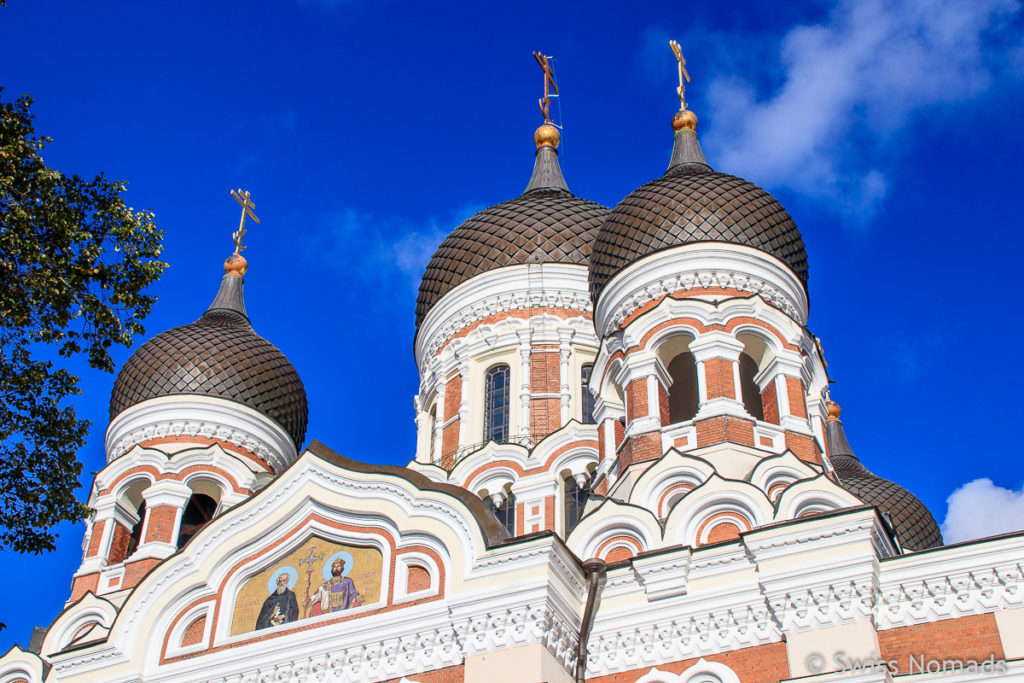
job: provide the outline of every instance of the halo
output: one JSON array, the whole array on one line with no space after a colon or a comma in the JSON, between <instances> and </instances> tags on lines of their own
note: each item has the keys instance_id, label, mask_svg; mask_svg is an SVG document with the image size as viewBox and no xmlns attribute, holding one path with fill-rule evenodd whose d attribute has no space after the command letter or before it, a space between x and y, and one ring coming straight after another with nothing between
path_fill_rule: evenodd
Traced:
<instances>
[{"instance_id":1,"label":"halo","mask_svg":"<svg viewBox=\"0 0 1024 683\"><path fill-rule=\"evenodd\" d=\"M289 579L287 587L292 590L298 581L298 572L296 568L290 565L284 565L273 570L268 579L267 588L269 593L275 592L277 588L277 578L283 573L288 574Z\"/></svg>"},{"instance_id":2,"label":"halo","mask_svg":"<svg viewBox=\"0 0 1024 683\"><path fill-rule=\"evenodd\" d=\"M331 571L333 563L336 559L342 559L345 563L342 576L347 576L353 567L354 561L352 554L346 551L339 551L327 558L324 563L322 569L322 575L325 581L329 581L332 577Z\"/></svg>"}]
</instances>

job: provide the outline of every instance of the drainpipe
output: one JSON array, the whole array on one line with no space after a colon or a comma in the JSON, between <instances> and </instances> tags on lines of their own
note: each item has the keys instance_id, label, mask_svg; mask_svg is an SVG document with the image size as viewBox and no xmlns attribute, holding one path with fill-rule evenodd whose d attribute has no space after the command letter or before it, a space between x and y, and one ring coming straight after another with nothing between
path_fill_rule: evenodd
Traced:
<instances>
[{"instance_id":1,"label":"drainpipe","mask_svg":"<svg viewBox=\"0 0 1024 683\"><path fill-rule=\"evenodd\" d=\"M587 651L587 643L593 625L597 592L600 581L606 570L606 564L602 559L592 558L583 562L583 568L585 576L589 577L590 581L587 599L579 636L575 679L576 683L584 683L586 671Z\"/></svg>"}]
</instances>

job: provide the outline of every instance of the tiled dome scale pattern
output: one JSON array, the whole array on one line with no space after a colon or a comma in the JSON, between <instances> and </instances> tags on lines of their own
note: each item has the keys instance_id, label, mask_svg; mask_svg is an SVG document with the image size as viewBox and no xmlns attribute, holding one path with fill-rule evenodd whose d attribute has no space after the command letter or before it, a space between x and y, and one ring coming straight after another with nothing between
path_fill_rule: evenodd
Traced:
<instances>
[{"instance_id":1,"label":"tiled dome scale pattern","mask_svg":"<svg viewBox=\"0 0 1024 683\"><path fill-rule=\"evenodd\" d=\"M602 221L608 212L607 208L593 202L577 198L566 190L545 188L528 192L518 198L501 203L475 214L452 232L440 245L427 267L420 286L416 312L416 325L420 325L432 307L446 294L460 284L479 274L505 266L533 263L563 263L589 265L592 244Z\"/></svg>"},{"instance_id":2,"label":"tiled dome scale pattern","mask_svg":"<svg viewBox=\"0 0 1024 683\"><path fill-rule=\"evenodd\" d=\"M280 350L254 332L245 316L227 309L213 309L195 322L163 332L141 346L126 363L117 377L111 397L109 413L111 419L124 410L143 401L159 397L185 394L212 396L241 403L273 419L287 431L298 449L302 445L308 421L308 407L304 387L295 369Z\"/></svg>"},{"instance_id":3,"label":"tiled dome scale pattern","mask_svg":"<svg viewBox=\"0 0 1024 683\"><path fill-rule=\"evenodd\" d=\"M750 246L769 253L787 264L803 282L808 282L808 264L804 244L796 225L786 210L768 192L741 178L712 171L704 164L685 164L671 169L663 176L641 187L629 195L610 212L594 243L590 272L591 295L595 301L602 288L619 270L648 255L667 248L697 242L725 242Z\"/></svg>"},{"instance_id":4,"label":"tiled dome scale pattern","mask_svg":"<svg viewBox=\"0 0 1024 683\"><path fill-rule=\"evenodd\" d=\"M853 457L841 455L831 459L843 487L868 504L874 505L889 515L897 536L905 550L922 550L943 545L943 540L938 524L924 503L908 490L893 482L875 475L868 470Z\"/></svg>"}]
</instances>

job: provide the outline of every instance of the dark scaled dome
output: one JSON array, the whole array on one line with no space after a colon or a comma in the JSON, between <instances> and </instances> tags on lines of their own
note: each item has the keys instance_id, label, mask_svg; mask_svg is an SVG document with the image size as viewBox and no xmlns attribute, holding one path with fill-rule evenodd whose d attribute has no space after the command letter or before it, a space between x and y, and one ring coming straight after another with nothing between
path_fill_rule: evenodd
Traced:
<instances>
[{"instance_id":1,"label":"dark scaled dome","mask_svg":"<svg viewBox=\"0 0 1024 683\"><path fill-rule=\"evenodd\" d=\"M542 126L535 137L538 147L534 171L526 190L521 196L480 211L455 229L440 245L429 263L421 280L416 310L416 326L420 325L434 305L451 290L475 276L501 267L533 263L559 263L589 265L592 245L601 223L608 211L607 207L576 197L568 190L557 161L557 134L543 139L540 132L547 128L557 131L553 126Z\"/></svg>"},{"instance_id":2,"label":"dark scaled dome","mask_svg":"<svg viewBox=\"0 0 1024 683\"><path fill-rule=\"evenodd\" d=\"M842 487L865 502L888 514L896 535L905 550L922 550L943 545L943 541L938 524L924 503L902 486L873 474L855 456L846 438L839 416L839 405L829 400L827 404L829 416L826 422L826 433L831 462Z\"/></svg>"},{"instance_id":3,"label":"dark scaled dome","mask_svg":"<svg viewBox=\"0 0 1024 683\"><path fill-rule=\"evenodd\" d=\"M123 366L115 382L111 397L109 412L111 419L132 406L153 398L177 395L202 395L230 400L251 408L274 420L289 434L297 450L302 445L307 425L308 407L304 386L297 372L283 353L253 330L245 311L241 275L229 272L224 278L216 298L207 311L195 322L163 332L143 344Z\"/></svg>"},{"instance_id":4,"label":"dark scaled dome","mask_svg":"<svg viewBox=\"0 0 1024 683\"><path fill-rule=\"evenodd\" d=\"M715 172L706 163L693 129L683 128L677 132L670 167L663 176L639 188L622 200L609 214L594 244L590 273L591 296L595 302L605 284L623 268L648 255L667 248L698 242L724 242L754 247L783 261L805 285L808 277L808 263L803 241L796 225L786 210L766 191L742 178Z\"/></svg>"}]
</instances>

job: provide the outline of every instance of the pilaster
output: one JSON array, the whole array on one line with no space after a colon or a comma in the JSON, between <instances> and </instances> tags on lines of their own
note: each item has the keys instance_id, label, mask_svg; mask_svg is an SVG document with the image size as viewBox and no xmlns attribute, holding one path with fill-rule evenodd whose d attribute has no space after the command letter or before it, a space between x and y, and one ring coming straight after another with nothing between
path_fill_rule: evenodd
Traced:
<instances>
[{"instance_id":1,"label":"pilaster","mask_svg":"<svg viewBox=\"0 0 1024 683\"><path fill-rule=\"evenodd\" d=\"M136 560L146 558L161 558L169 556L177 550L178 532L183 511L192 493L191 489L179 481L167 479L157 482L142 492L148 509L142 532L142 542L132 559Z\"/></svg>"}]
</instances>

